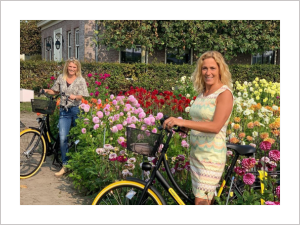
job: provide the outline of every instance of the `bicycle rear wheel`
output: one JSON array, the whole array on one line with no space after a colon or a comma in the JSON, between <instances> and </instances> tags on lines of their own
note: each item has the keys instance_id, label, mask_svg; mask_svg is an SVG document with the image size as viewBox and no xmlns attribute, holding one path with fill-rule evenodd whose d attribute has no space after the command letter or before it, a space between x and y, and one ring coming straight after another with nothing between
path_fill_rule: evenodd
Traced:
<instances>
[{"instance_id":1,"label":"bicycle rear wheel","mask_svg":"<svg viewBox=\"0 0 300 225\"><path fill-rule=\"evenodd\" d=\"M97 195L92 204L93 205L137 205L140 199L140 197L145 186L142 184L137 182L131 181L121 181L110 184L106 187ZM163 205L163 200L158 196L150 189L148 189L148 190L145 197L143 202L141 203L144 205Z\"/></svg>"},{"instance_id":2,"label":"bicycle rear wheel","mask_svg":"<svg viewBox=\"0 0 300 225\"><path fill-rule=\"evenodd\" d=\"M45 158L46 152L46 145L45 140L43 136L40 136L40 132L36 130L30 129L26 129L20 133L20 177L21 179L25 179L30 177L34 175L40 168Z\"/></svg>"}]
</instances>

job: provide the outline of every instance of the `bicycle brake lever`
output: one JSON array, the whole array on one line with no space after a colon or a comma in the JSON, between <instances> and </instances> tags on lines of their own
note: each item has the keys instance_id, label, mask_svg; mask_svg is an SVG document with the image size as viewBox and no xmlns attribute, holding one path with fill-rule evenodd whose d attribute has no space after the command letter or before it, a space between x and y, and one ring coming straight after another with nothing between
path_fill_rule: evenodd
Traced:
<instances>
[{"instance_id":1,"label":"bicycle brake lever","mask_svg":"<svg viewBox=\"0 0 300 225\"><path fill-rule=\"evenodd\" d=\"M45 92L43 88L41 92L39 92L38 97L42 96L40 95L43 94L45 95Z\"/></svg>"}]
</instances>

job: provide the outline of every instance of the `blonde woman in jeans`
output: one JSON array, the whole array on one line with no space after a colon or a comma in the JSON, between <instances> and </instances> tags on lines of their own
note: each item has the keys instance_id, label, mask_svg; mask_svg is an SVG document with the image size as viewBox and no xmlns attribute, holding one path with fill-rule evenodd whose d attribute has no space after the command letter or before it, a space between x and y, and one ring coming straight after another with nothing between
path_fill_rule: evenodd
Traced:
<instances>
[{"instance_id":1,"label":"blonde woman in jeans","mask_svg":"<svg viewBox=\"0 0 300 225\"><path fill-rule=\"evenodd\" d=\"M85 79L82 77L81 70L81 65L79 61L73 58L67 60L64 66L63 73L59 76L54 84L51 89L44 89L45 92L52 95L56 95L63 92L69 97L68 100L65 96L61 96L60 106L59 125L59 132L61 153L63 166L61 170L54 175L57 176L62 176L66 171L65 165L66 165L68 161L68 157L65 155L68 151L68 137L71 126L75 126L75 121L78 117L80 111L79 106L81 104L81 100L83 96L89 96Z\"/></svg>"}]
</instances>

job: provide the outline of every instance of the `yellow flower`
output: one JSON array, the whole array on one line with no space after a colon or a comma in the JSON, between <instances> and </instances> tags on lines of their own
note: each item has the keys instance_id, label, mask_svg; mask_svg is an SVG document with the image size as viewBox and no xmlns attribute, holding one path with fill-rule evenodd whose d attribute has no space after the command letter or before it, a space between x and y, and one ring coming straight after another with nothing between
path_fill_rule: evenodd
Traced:
<instances>
[{"instance_id":1,"label":"yellow flower","mask_svg":"<svg viewBox=\"0 0 300 225\"><path fill-rule=\"evenodd\" d=\"M257 77L256 76L255 81L259 81L259 78Z\"/></svg>"},{"instance_id":2,"label":"yellow flower","mask_svg":"<svg viewBox=\"0 0 300 225\"><path fill-rule=\"evenodd\" d=\"M235 117L234 120L236 123L240 122L241 118L239 117Z\"/></svg>"},{"instance_id":3,"label":"yellow flower","mask_svg":"<svg viewBox=\"0 0 300 225\"><path fill-rule=\"evenodd\" d=\"M261 98L258 96L256 96L256 100L259 100Z\"/></svg>"},{"instance_id":4,"label":"yellow flower","mask_svg":"<svg viewBox=\"0 0 300 225\"><path fill-rule=\"evenodd\" d=\"M236 130L240 128L240 125L238 124L234 124L233 128Z\"/></svg>"},{"instance_id":5,"label":"yellow flower","mask_svg":"<svg viewBox=\"0 0 300 225\"><path fill-rule=\"evenodd\" d=\"M259 92L262 92L264 90L260 89L259 88Z\"/></svg>"},{"instance_id":6,"label":"yellow flower","mask_svg":"<svg viewBox=\"0 0 300 225\"><path fill-rule=\"evenodd\" d=\"M275 140L271 138L265 138L264 141L267 141L272 144L276 141Z\"/></svg>"},{"instance_id":7,"label":"yellow flower","mask_svg":"<svg viewBox=\"0 0 300 225\"><path fill-rule=\"evenodd\" d=\"M260 86L256 83L255 86L256 87Z\"/></svg>"}]
</instances>

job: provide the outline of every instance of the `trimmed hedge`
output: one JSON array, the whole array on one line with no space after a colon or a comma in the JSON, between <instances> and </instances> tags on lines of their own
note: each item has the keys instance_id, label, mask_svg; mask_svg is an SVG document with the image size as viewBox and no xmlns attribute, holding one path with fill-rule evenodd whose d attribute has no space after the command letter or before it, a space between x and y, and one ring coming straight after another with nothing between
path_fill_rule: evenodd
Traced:
<instances>
[{"instance_id":1,"label":"trimmed hedge","mask_svg":"<svg viewBox=\"0 0 300 225\"><path fill-rule=\"evenodd\" d=\"M161 63L157 64L145 64L141 63L131 64L109 63L104 63L94 62L90 63L86 62L82 62L82 72L85 79L89 73L95 74L96 73L101 74L107 73L112 76L108 79L111 93L116 94L120 92L129 90L130 86L137 87L141 87L151 91L155 89L160 91L169 90L176 85L176 81L180 79L183 75L189 77L192 73L194 71L195 65L181 65L165 64ZM20 88L31 89L38 91L40 87L46 88L52 75L56 77L61 73L62 73L64 62L30 61L20 61ZM233 82L237 81L241 82L253 80L257 77L266 79L267 81L280 82L280 65L229 65L229 68L232 74Z\"/></svg>"}]
</instances>

